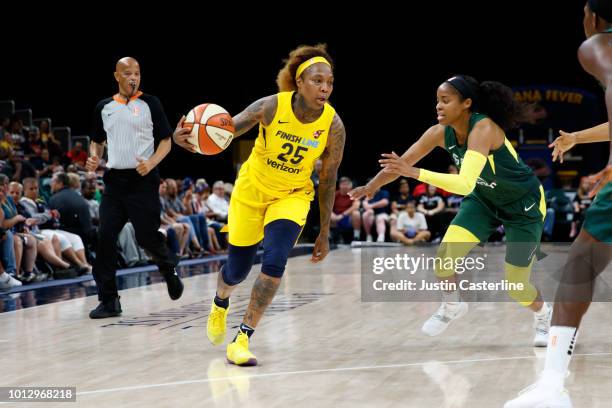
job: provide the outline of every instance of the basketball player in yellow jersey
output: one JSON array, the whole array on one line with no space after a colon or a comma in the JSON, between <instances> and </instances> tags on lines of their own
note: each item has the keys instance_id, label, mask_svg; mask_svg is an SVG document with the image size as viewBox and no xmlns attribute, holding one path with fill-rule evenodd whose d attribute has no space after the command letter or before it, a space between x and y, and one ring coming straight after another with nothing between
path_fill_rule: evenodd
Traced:
<instances>
[{"instance_id":1,"label":"basketball player in yellow jersey","mask_svg":"<svg viewBox=\"0 0 612 408\"><path fill-rule=\"evenodd\" d=\"M249 306L236 336L227 348L227 358L230 363L243 366L257 365L256 357L249 351L249 340L280 285L290 251L297 240L305 223L314 192L311 176L315 161L321 157L323 164L320 175L319 196L321 230L314 247L311 262L321 262L329 252L328 236L338 168L342 158L345 139L345 128L340 118L327 102L333 90L333 64L325 45L301 46L291 52L277 78L280 93L259 99L233 118L236 138L259 123L259 134L249 158L242 166L231 197L228 218L229 257L219 274L216 294L208 320L207 335L213 346L224 342L226 331L226 318L229 308L229 297L238 284L246 278L255 260L258 245L263 240L264 252L261 271L253 286ZM182 129L180 122L174 135L175 143L193 152L193 146L188 142L189 130Z\"/></svg>"}]
</instances>

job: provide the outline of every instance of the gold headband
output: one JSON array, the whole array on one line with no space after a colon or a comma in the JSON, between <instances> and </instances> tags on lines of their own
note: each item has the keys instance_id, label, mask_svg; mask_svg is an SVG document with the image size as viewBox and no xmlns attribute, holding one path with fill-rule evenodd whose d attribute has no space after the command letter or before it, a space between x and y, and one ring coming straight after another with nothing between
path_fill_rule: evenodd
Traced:
<instances>
[{"instance_id":1,"label":"gold headband","mask_svg":"<svg viewBox=\"0 0 612 408\"><path fill-rule=\"evenodd\" d=\"M310 59L300 64L296 72L296 77L295 75L296 80L300 77L304 70L317 63L322 63L326 64L331 67L331 65L324 57L318 56Z\"/></svg>"}]
</instances>

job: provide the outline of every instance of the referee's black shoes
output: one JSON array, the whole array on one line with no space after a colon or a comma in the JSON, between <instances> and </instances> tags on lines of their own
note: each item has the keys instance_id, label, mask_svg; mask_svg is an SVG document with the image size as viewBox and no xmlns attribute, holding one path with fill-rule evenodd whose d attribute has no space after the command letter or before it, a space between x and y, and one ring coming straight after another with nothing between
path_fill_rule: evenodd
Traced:
<instances>
[{"instance_id":1,"label":"referee's black shoes","mask_svg":"<svg viewBox=\"0 0 612 408\"><path fill-rule=\"evenodd\" d=\"M161 273L165 280L167 284L167 288L169 296L172 300L176 300L181 297L183 292L184 286L175 268L168 270L160 270Z\"/></svg>"},{"instance_id":2,"label":"referee's black shoes","mask_svg":"<svg viewBox=\"0 0 612 408\"><path fill-rule=\"evenodd\" d=\"M111 299L102 301L100 303L97 307L90 312L89 317L92 319L100 319L104 318L120 316L122 312L121 307L119 300L119 296Z\"/></svg>"}]
</instances>

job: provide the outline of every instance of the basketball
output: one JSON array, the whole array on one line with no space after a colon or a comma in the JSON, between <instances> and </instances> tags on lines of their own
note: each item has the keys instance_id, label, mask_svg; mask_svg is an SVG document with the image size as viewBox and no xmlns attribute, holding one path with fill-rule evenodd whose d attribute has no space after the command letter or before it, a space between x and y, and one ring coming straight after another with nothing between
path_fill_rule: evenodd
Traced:
<instances>
[{"instance_id":1,"label":"basketball","mask_svg":"<svg viewBox=\"0 0 612 408\"><path fill-rule=\"evenodd\" d=\"M214 155L219 153L226 149L232 141L234 132L234 127L232 117L225 109L218 105L210 103L206 103L197 106L190 110L186 117L183 127L191 130L189 142L195 146L198 153L206 155Z\"/></svg>"}]
</instances>

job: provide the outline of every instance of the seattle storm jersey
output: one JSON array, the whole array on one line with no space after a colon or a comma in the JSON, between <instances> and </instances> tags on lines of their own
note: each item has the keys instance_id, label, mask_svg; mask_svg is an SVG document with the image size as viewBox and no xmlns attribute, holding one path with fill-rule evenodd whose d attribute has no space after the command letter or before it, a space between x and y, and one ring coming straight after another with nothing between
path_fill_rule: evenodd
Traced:
<instances>
[{"instance_id":1,"label":"seattle storm jersey","mask_svg":"<svg viewBox=\"0 0 612 408\"><path fill-rule=\"evenodd\" d=\"M530 167L526 165L518 155L509 140L505 138L504 144L496 150L489 152L485 166L478 178L472 194L484 199L496 207L500 207L515 201L529 193L539 188L540 184ZM459 170L467 149L467 140L463 145L459 145L453 128L448 125L445 129L445 149L451 154L454 163ZM470 118L468 132L468 136L476 123L488 116L478 113L473 113Z\"/></svg>"}]
</instances>

